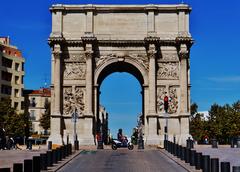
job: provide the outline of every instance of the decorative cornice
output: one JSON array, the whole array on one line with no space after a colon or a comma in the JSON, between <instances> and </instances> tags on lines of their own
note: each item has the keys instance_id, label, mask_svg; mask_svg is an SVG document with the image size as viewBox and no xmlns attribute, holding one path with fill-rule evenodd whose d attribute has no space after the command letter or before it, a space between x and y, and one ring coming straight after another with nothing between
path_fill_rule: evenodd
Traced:
<instances>
[{"instance_id":1,"label":"decorative cornice","mask_svg":"<svg viewBox=\"0 0 240 172\"><path fill-rule=\"evenodd\" d=\"M112 11L110 12L117 11L125 11L123 12L130 11L153 11L151 10L162 12L162 11L175 12L182 11L189 12L191 11L191 7L190 6L185 4L169 5L158 5L154 4L144 5L95 5L91 4L85 5L71 5L55 4L57 5L53 5L50 9L51 12L62 11L85 11L96 11L94 12L101 11L108 11L106 12Z\"/></svg>"},{"instance_id":2,"label":"decorative cornice","mask_svg":"<svg viewBox=\"0 0 240 172\"><path fill-rule=\"evenodd\" d=\"M158 37L147 37L143 40L97 40L97 38L95 37L84 37L84 36L80 38L82 39L66 39L62 37L51 37L48 39L48 43L51 47L52 46L55 44L59 44L67 46L76 47L80 47L87 43L93 44L92 43L100 45L111 46L116 46L120 47L129 46L145 46L149 44L155 44L165 46L175 46L184 43L188 45L192 45L194 42L194 40L190 37L178 37L175 39L169 39L167 40L161 39Z\"/></svg>"},{"instance_id":3,"label":"decorative cornice","mask_svg":"<svg viewBox=\"0 0 240 172\"><path fill-rule=\"evenodd\" d=\"M177 45L185 44L189 46L187 47L191 47L193 45L194 41L191 37L184 37L178 36L180 37L176 37L175 41Z\"/></svg>"}]
</instances>

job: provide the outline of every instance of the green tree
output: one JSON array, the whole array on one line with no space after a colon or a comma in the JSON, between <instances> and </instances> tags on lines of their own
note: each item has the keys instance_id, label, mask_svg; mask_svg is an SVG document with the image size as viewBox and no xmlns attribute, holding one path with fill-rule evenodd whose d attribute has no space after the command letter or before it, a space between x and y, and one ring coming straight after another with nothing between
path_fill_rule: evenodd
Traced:
<instances>
[{"instance_id":1,"label":"green tree","mask_svg":"<svg viewBox=\"0 0 240 172\"><path fill-rule=\"evenodd\" d=\"M50 101L49 103L48 99L46 99L45 104L45 112L43 113L41 118L40 119L40 126L42 126L45 131L46 132L50 127L50 110L51 112L50 107Z\"/></svg>"},{"instance_id":2,"label":"green tree","mask_svg":"<svg viewBox=\"0 0 240 172\"><path fill-rule=\"evenodd\" d=\"M0 124L3 126L0 126L0 127L4 127L4 126L6 122L5 119L6 121L7 116L13 115L15 113L15 109L11 107L11 99L9 98L5 98L1 100L0 103Z\"/></svg>"},{"instance_id":3,"label":"green tree","mask_svg":"<svg viewBox=\"0 0 240 172\"><path fill-rule=\"evenodd\" d=\"M26 114L22 113L18 114L15 109L11 107L11 102L10 98L5 98L7 99L3 99L0 103L0 117L1 123L5 129L6 133L6 135L14 137L15 136L24 136L26 133L26 126L29 125L30 125L30 123L28 119L28 114Z\"/></svg>"},{"instance_id":4,"label":"green tree","mask_svg":"<svg viewBox=\"0 0 240 172\"><path fill-rule=\"evenodd\" d=\"M195 140L199 141L198 142L203 140L203 138L206 134L206 123L203 117L203 114L199 113L198 112L198 105L195 103L194 102L191 106L191 110L190 111L191 114L190 119L190 133L194 139Z\"/></svg>"}]
</instances>

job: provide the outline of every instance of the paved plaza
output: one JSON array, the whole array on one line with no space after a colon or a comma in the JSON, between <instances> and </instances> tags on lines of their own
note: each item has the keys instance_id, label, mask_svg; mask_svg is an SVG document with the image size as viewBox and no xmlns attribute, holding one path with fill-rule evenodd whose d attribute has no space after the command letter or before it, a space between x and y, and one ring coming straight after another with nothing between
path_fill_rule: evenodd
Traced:
<instances>
[{"instance_id":1,"label":"paved plaza","mask_svg":"<svg viewBox=\"0 0 240 172\"><path fill-rule=\"evenodd\" d=\"M219 145L218 148L211 148L211 145L196 145L195 148L196 151L197 149L197 152L202 152L204 156L205 155L210 155L210 158L219 158L219 161L222 162L230 162L231 168L233 167L231 166L240 166L240 148L230 148L230 145Z\"/></svg>"}]
</instances>

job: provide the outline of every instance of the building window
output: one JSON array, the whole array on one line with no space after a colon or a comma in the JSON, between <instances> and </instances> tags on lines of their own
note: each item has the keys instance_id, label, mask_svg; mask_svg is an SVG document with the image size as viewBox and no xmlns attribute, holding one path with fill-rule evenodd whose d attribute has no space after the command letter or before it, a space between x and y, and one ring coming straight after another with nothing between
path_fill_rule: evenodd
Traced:
<instances>
[{"instance_id":1,"label":"building window","mask_svg":"<svg viewBox=\"0 0 240 172\"><path fill-rule=\"evenodd\" d=\"M36 120L35 111L36 110L30 110L30 120L35 121Z\"/></svg>"},{"instance_id":2,"label":"building window","mask_svg":"<svg viewBox=\"0 0 240 172\"><path fill-rule=\"evenodd\" d=\"M18 97L19 97L19 90L17 89L15 89L14 93L15 91L15 95L13 96Z\"/></svg>"},{"instance_id":3,"label":"building window","mask_svg":"<svg viewBox=\"0 0 240 172\"><path fill-rule=\"evenodd\" d=\"M12 60L8 59L3 56L2 59L2 66L9 68L12 68Z\"/></svg>"},{"instance_id":4,"label":"building window","mask_svg":"<svg viewBox=\"0 0 240 172\"><path fill-rule=\"evenodd\" d=\"M1 75L2 79L3 80L10 82L11 82L12 78L12 73L7 72L3 71L1 72L2 76Z\"/></svg>"},{"instance_id":5,"label":"building window","mask_svg":"<svg viewBox=\"0 0 240 172\"><path fill-rule=\"evenodd\" d=\"M24 63L22 63L22 71L24 71Z\"/></svg>"},{"instance_id":6,"label":"building window","mask_svg":"<svg viewBox=\"0 0 240 172\"><path fill-rule=\"evenodd\" d=\"M32 107L36 107L36 101L34 97L31 99L30 106Z\"/></svg>"},{"instance_id":7,"label":"building window","mask_svg":"<svg viewBox=\"0 0 240 172\"><path fill-rule=\"evenodd\" d=\"M12 87L11 86L3 85L1 87L1 93L4 94L11 95L12 89Z\"/></svg>"},{"instance_id":8,"label":"building window","mask_svg":"<svg viewBox=\"0 0 240 172\"><path fill-rule=\"evenodd\" d=\"M21 110L24 110L25 106L25 105L24 101L21 101Z\"/></svg>"},{"instance_id":9,"label":"building window","mask_svg":"<svg viewBox=\"0 0 240 172\"><path fill-rule=\"evenodd\" d=\"M15 70L18 71L19 71L19 63L15 63Z\"/></svg>"},{"instance_id":10,"label":"building window","mask_svg":"<svg viewBox=\"0 0 240 172\"><path fill-rule=\"evenodd\" d=\"M15 76L15 84L19 85L18 84L20 83L19 80L20 77L19 76Z\"/></svg>"},{"instance_id":11,"label":"building window","mask_svg":"<svg viewBox=\"0 0 240 172\"><path fill-rule=\"evenodd\" d=\"M17 109L18 109L18 102L14 102L14 108Z\"/></svg>"}]
</instances>

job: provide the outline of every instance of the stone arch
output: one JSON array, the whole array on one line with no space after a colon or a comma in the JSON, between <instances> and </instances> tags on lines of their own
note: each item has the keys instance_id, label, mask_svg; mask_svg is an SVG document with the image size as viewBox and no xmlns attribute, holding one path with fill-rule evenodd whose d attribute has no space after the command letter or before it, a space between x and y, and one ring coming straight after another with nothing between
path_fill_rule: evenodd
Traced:
<instances>
[{"instance_id":1,"label":"stone arch","mask_svg":"<svg viewBox=\"0 0 240 172\"><path fill-rule=\"evenodd\" d=\"M125 58L120 58L122 59L117 58L113 58L106 61L98 66L95 71L94 78L94 84L95 86L99 85L103 81L105 77L114 72L127 72L135 76L139 81L142 85L148 85L148 73L146 69L140 64L135 60L127 57ZM124 67L126 69L123 69ZM122 66L123 68L121 68ZM115 67L117 68L114 68ZM111 70L108 70L109 69Z\"/></svg>"}]
</instances>

